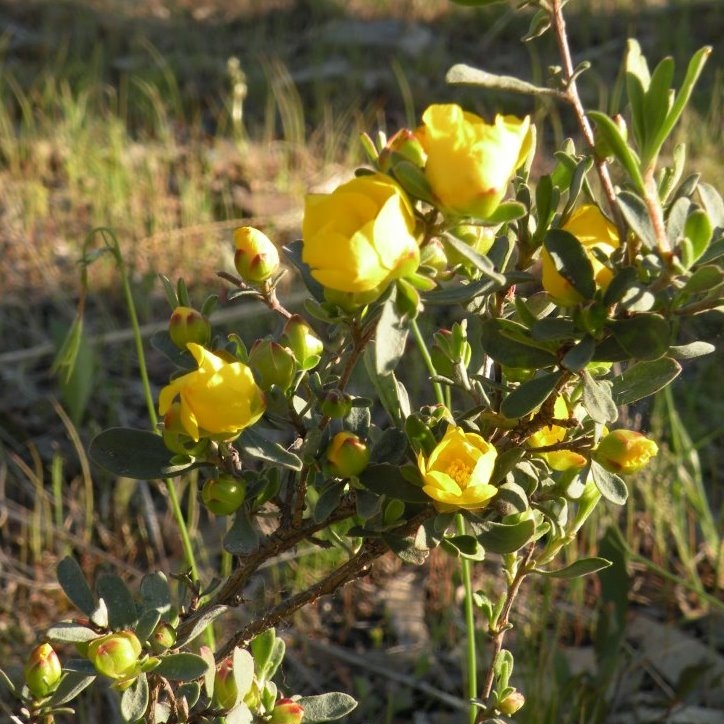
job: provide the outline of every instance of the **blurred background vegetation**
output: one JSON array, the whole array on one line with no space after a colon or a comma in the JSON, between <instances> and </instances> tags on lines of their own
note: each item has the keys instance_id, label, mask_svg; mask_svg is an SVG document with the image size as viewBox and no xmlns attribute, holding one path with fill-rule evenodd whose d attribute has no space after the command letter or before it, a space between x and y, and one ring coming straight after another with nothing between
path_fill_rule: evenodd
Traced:
<instances>
[{"instance_id":1,"label":"blurred background vegetation","mask_svg":"<svg viewBox=\"0 0 724 724\"><path fill-rule=\"evenodd\" d=\"M70 379L50 372L52 361L76 313L81 247L92 228L111 227L120 240L146 335L164 326L169 313L156 275L185 278L195 299L224 289L215 271L231 268L231 229L252 222L282 244L298 236L303 194L335 187L362 160L358 134L414 125L429 102L456 101L487 117L497 111L533 115L539 128L538 172L546 172L558 143L576 130L570 116L549 102L445 86L445 70L458 61L544 83L556 57L549 37L522 45L528 22L500 5L474 12L437 0L0 0L0 524L0 657L21 660L43 626L69 612L54 578L54 563L68 551L76 553L89 573L111 566L135 581L148 567L178 571L181 555L160 490L151 484L115 479L91 468L83 450L93 433L112 425L148 426L118 275L108 254L89 267L90 294L78 370ZM626 561L616 572L571 584L540 583L523 602L516 644L531 664L517 673L529 698L523 722L654 721L719 722L724 678L721 591L724 584L721 361L719 353L690 366L676 386L645 408L627 411L632 420L655 434L663 449L654 466L636 478L626 511L603 510L581 543L581 556L597 551ZM462 628L454 566L441 554L419 571L403 570L390 558L366 580L302 615L286 632L293 645L288 682L309 693L335 686L362 698L355 721L441 723L454 707L445 692L459 692L458 648ZM722 190L724 8L719 0L573 0L567 7L574 59L594 62L579 82L588 106L615 107L617 77L627 38L637 36L651 64L673 54L680 74L692 52L707 43L716 49L677 134L689 144L689 168ZM196 506L196 478L179 480L192 527L209 566L218 562L221 523ZM327 553L301 550L298 560L280 562L249 596L263 597L265 587L293 587L313 577ZM242 329L247 341L268 332L269 318L236 304L215 319L220 328ZM149 350L150 371L161 385L170 370ZM714 342L721 342L720 316L701 320ZM82 720L92 722L107 700L81 709ZM478 586L486 590L486 568L480 567Z\"/></svg>"}]
</instances>

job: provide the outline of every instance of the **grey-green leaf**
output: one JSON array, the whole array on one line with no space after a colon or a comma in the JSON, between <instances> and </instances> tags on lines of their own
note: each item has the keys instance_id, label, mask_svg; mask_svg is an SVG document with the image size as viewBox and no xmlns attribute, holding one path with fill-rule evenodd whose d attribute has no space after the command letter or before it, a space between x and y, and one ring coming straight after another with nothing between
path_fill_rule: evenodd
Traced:
<instances>
[{"instance_id":1,"label":"grey-green leaf","mask_svg":"<svg viewBox=\"0 0 724 724\"><path fill-rule=\"evenodd\" d=\"M242 432L238 442L239 447L247 454L255 458L269 462L296 471L302 470L302 460L296 455L288 451L279 444L268 439L252 428L247 428Z\"/></svg>"},{"instance_id":2,"label":"grey-green leaf","mask_svg":"<svg viewBox=\"0 0 724 724\"><path fill-rule=\"evenodd\" d=\"M629 367L620 375L614 378L611 392L614 402L618 405L629 404L649 396L668 385L680 374L682 369L680 364L669 357L662 357L652 361L643 361Z\"/></svg>"},{"instance_id":3,"label":"grey-green leaf","mask_svg":"<svg viewBox=\"0 0 724 724\"><path fill-rule=\"evenodd\" d=\"M555 388L561 377L561 371L542 375L534 378L523 383L506 397L501 404L501 413L508 418L517 418L525 416L532 412L546 400Z\"/></svg>"},{"instance_id":4,"label":"grey-green leaf","mask_svg":"<svg viewBox=\"0 0 724 724\"><path fill-rule=\"evenodd\" d=\"M132 626L138 619L137 609L132 594L122 579L114 574L103 574L97 579L96 588L99 598L104 600L108 613L108 624L111 629L122 629Z\"/></svg>"},{"instance_id":5,"label":"grey-green leaf","mask_svg":"<svg viewBox=\"0 0 724 724\"><path fill-rule=\"evenodd\" d=\"M49 703L56 708L64 705L71 701L76 697L94 681L97 677L80 672L69 671L63 675L58 687L52 695Z\"/></svg>"},{"instance_id":6,"label":"grey-green leaf","mask_svg":"<svg viewBox=\"0 0 724 724\"><path fill-rule=\"evenodd\" d=\"M596 422L603 424L615 421L618 416L618 410L612 398L611 387L611 383L604 380L596 380L591 374L584 370L582 373L583 387L582 403L584 407L592 419Z\"/></svg>"},{"instance_id":7,"label":"grey-green leaf","mask_svg":"<svg viewBox=\"0 0 724 724\"><path fill-rule=\"evenodd\" d=\"M535 569L536 573L549 577L565 579L570 580L594 573L607 568L612 565L611 561L598 557L591 557L577 560L573 563L563 568L555 570L547 570Z\"/></svg>"},{"instance_id":8,"label":"grey-green leaf","mask_svg":"<svg viewBox=\"0 0 724 724\"><path fill-rule=\"evenodd\" d=\"M324 694L299 698L298 702L304 709L303 724L313 724L341 719L355 709L358 702L348 694L340 692L330 692Z\"/></svg>"},{"instance_id":9,"label":"grey-green leaf","mask_svg":"<svg viewBox=\"0 0 724 724\"><path fill-rule=\"evenodd\" d=\"M591 463L590 472L596 486L604 498L610 502L617 505L624 505L628 496L628 491L625 483L621 477L610 472L594 460Z\"/></svg>"},{"instance_id":10,"label":"grey-green leaf","mask_svg":"<svg viewBox=\"0 0 724 724\"><path fill-rule=\"evenodd\" d=\"M97 604L94 596L77 561L73 558L69 556L60 561L57 567L57 574L58 580L64 592L69 599L80 611L89 616L94 612Z\"/></svg>"},{"instance_id":11,"label":"grey-green leaf","mask_svg":"<svg viewBox=\"0 0 724 724\"><path fill-rule=\"evenodd\" d=\"M530 518L513 523L495 522L489 521L482 524L483 532L477 535L477 539L486 550L500 554L511 553L517 551L529 542L535 534L535 521Z\"/></svg>"},{"instance_id":12,"label":"grey-green leaf","mask_svg":"<svg viewBox=\"0 0 724 724\"><path fill-rule=\"evenodd\" d=\"M592 264L580 241L570 232L560 229L551 229L546 233L543 244L559 274L565 278L584 299L592 299L596 290Z\"/></svg>"},{"instance_id":13,"label":"grey-green leaf","mask_svg":"<svg viewBox=\"0 0 724 724\"><path fill-rule=\"evenodd\" d=\"M200 656L192 653L184 652L183 653L171 654L163 656L159 665L154 669L154 673L175 681L192 681L200 678L204 676L207 670L208 666L207 662Z\"/></svg>"},{"instance_id":14,"label":"grey-green leaf","mask_svg":"<svg viewBox=\"0 0 724 724\"><path fill-rule=\"evenodd\" d=\"M201 634L209 624L228 610L228 606L217 604L204 611L198 618L196 618L188 631L184 631L180 630L180 634L175 646L180 647L184 646Z\"/></svg>"},{"instance_id":15,"label":"grey-green leaf","mask_svg":"<svg viewBox=\"0 0 724 724\"><path fill-rule=\"evenodd\" d=\"M143 717L148 706L149 698L149 690L147 678L145 674L140 674L128 688L123 691L120 704L121 714L124 720L130 722L135 722Z\"/></svg>"}]
</instances>

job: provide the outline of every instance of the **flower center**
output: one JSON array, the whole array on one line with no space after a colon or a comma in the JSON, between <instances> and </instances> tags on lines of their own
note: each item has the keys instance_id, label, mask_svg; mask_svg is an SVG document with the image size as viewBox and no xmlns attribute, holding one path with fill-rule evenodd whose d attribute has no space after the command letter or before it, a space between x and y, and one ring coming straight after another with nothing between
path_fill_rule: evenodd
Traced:
<instances>
[{"instance_id":1,"label":"flower center","mask_svg":"<svg viewBox=\"0 0 724 724\"><path fill-rule=\"evenodd\" d=\"M471 473L471 467L460 460L453 460L447 470L447 474L454 479L461 489L464 489L467 485L470 479Z\"/></svg>"}]
</instances>

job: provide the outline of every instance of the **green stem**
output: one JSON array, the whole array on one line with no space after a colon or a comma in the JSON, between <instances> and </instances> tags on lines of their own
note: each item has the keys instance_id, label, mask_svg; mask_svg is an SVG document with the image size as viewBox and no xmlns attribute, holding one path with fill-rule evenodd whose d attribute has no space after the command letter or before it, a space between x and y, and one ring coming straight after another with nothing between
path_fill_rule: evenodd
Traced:
<instances>
[{"instance_id":1,"label":"green stem","mask_svg":"<svg viewBox=\"0 0 724 724\"><path fill-rule=\"evenodd\" d=\"M461 575L464 588L465 600L464 604L466 631L467 636L466 647L467 693L471 701L469 715L469 724L475 724L478 709L472 702L477 696L477 656L475 634L475 626L473 596L471 569L471 563L469 559L461 556L460 561ZM456 527L459 535L465 535L465 520L459 512L456 516Z\"/></svg>"},{"instance_id":2,"label":"green stem","mask_svg":"<svg viewBox=\"0 0 724 724\"><path fill-rule=\"evenodd\" d=\"M423 338L416 319L410 320L410 327L413 333L418 349L430 376L436 376L437 372L434 365L426 344ZM433 381L432 383L438 403L444 406L446 402L442 386L437 382Z\"/></svg>"}]
</instances>

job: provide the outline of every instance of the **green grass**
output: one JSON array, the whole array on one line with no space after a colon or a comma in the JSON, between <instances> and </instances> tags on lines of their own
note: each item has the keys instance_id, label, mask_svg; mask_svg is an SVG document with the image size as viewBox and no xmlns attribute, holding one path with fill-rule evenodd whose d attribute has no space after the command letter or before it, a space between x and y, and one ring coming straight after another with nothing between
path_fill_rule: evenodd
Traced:
<instances>
[{"instance_id":1,"label":"green grass","mask_svg":"<svg viewBox=\"0 0 724 724\"><path fill-rule=\"evenodd\" d=\"M271 213L260 218L283 238L296 234L297 210L305 190L360 160L357 134L362 130L411 123L430 100L465 98L485 112L511 104L516 112L525 106L521 99L474 97L468 90L448 90L441 81L448 65L463 59L508 73L530 62L517 41L524 30L508 21L475 25L468 14L443 2L357 0L311 3L305 12L290 1L276 3L274 13L252 15L253 2L239 3L236 15L222 23L223 2L211 3L211 20L193 21L179 11L166 20L128 18L125 2L79 8L71 3L36 3L39 20L34 29L44 44L18 55L8 37L0 43L0 242L3 246L0 332L5 352L38 349L19 362L5 363L6 390L0 425L0 492L7 502L0 535L5 562L0 615L12 624L0 630L0 652L19 661L41 627L69 613L66 602L54 584L53 564L71 548L81 556L88 572L114 566L134 580L149 566L177 570L182 556L163 494L153 486L112 479L90 469L84 449L91 434L112 424L147 426L130 339L101 350L90 342L97 332L128 327L113 266L100 262L92 267L89 341L82 351L83 377L64 384L47 379L49 341L55 346L72 319L77 289L79 250L89 230L99 225L115 228L131 271L142 323L162 322L168 312L154 274L186 277L195 295L219 286L213 275L230 260L230 231L249 211L239 199L243 190L269 206L282 200L288 220ZM675 622L695 618L712 609L709 597L720 596L724 577L724 552L721 541L721 429L707 423L721 418L720 361L701 361L681 386L657 399L645 424L662 444L662 455L637 482L620 525L634 560L640 603L655 606ZM675 53L680 71L689 52L722 36L714 2L640 3L600 1L570 19L574 46L603 61L603 71L580 81L591 102L608 97L627 31L644 34L656 54ZM533 587L526 596L516 642L534 661L519 672L533 694L523 723L582 721L563 705L575 698L577 679L566 678L558 647L591 642L597 624L594 591L585 585ZM345 57L351 70L340 76L297 83L293 75L343 51L314 43L314 30L347 14L436 20L442 29L429 51L412 58L398 51L385 58L385 71L369 89L364 74L369 54L353 47ZM680 134L690 139L689 160L714 186L723 187L721 111L724 91L721 70L710 67ZM405 722L422 699L418 692L373 701L373 675L357 665L337 685L353 685L364 701L354 721ZM448 652L462 637L453 583L428 593L428 624L435 643ZM194 539L205 552L202 566L213 569L224 528L195 506L196 479L178 481ZM273 587L295 587L328 565L325 553L313 549L269 572ZM616 511L606 509L590 527L575 556L596 554L604 528L619 521ZM570 119L548 108L538 108L545 146L570 132ZM28 27L23 3L11 3L1 10ZM581 691L600 695L608 681L602 672ZM545 43L531 54L539 76L546 66ZM246 93L226 63L234 56L245 75ZM158 381L168 371L150 358ZM90 704L77 721L95 721ZM489 580L484 567L479 572L481 588ZM48 392L63 402L48 403ZM98 42L101 27L109 36Z\"/></svg>"}]
</instances>

